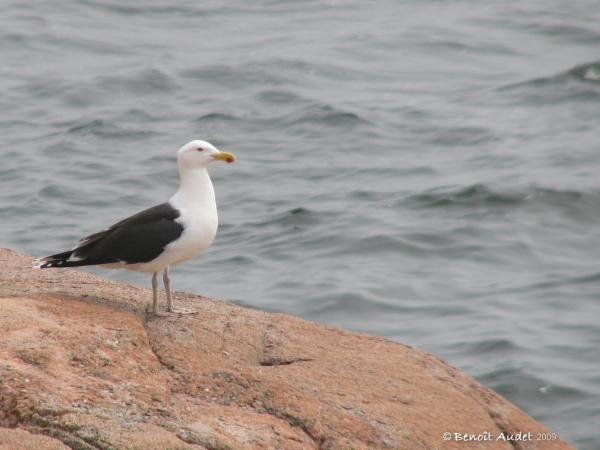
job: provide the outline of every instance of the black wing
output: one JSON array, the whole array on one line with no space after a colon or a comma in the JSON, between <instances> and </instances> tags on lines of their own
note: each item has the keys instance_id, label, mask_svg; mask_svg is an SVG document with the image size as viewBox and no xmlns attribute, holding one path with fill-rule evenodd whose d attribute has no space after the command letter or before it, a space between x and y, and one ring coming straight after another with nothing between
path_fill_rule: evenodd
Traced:
<instances>
[{"instance_id":1,"label":"black wing","mask_svg":"<svg viewBox=\"0 0 600 450\"><path fill-rule=\"evenodd\" d=\"M176 220L181 214L167 202L143 211L121 221L102 231L88 236L82 239L77 247L71 251L49 256L42 259L41 268L52 267L62 267L92 265L124 262L129 264L147 262L159 256L167 245L181 236L184 227ZM69 260L74 256L75 260Z\"/></svg>"}]
</instances>

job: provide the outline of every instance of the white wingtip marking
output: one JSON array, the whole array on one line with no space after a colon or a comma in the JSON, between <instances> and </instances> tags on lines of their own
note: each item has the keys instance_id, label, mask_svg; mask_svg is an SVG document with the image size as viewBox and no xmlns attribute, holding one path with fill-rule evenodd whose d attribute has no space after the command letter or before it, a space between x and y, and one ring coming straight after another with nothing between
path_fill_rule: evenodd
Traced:
<instances>
[{"instance_id":1,"label":"white wingtip marking","mask_svg":"<svg viewBox=\"0 0 600 450\"><path fill-rule=\"evenodd\" d=\"M41 269L44 262L42 258L38 258L33 261L32 266L33 269Z\"/></svg>"}]
</instances>

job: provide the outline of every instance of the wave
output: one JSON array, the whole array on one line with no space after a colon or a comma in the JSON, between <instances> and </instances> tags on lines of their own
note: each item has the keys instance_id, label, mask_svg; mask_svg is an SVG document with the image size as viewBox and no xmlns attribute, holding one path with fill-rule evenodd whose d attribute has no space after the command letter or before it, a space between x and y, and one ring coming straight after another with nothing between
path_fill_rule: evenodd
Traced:
<instances>
[{"instance_id":1,"label":"wave","mask_svg":"<svg viewBox=\"0 0 600 450\"><path fill-rule=\"evenodd\" d=\"M114 124L110 121L99 119L91 119L93 120L81 121L71 123L61 124L69 127L66 133L70 135L91 135L100 138L118 139L122 140L124 139L131 140L144 139L150 136L156 135L157 133L146 129L142 130L122 127Z\"/></svg>"},{"instance_id":2,"label":"wave","mask_svg":"<svg viewBox=\"0 0 600 450\"><path fill-rule=\"evenodd\" d=\"M523 194L515 194L496 192L482 184L475 184L470 186L458 188L435 188L418 194L412 195L400 201L414 207L425 208L452 207L468 207L484 205L489 206L501 206L518 204Z\"/></svg>"},{"instance_id":3,"label":"wave","mask_svg":"<svg viewBox=\"0 0 600 450\"><path fill-rule=\"evenodd\" d=\"M34 80L25 83L17 88L17 91L24 93L28 93L37 98L50 98L62 95L68 92L73 88L72 84L63 79L53 78L45 77L47 78Z\"/></svg>"},{"instance_id":4,"label":"wave","mask_svg":"<svg viewBox=\"0 0 600 450\"><path fill-rule=\"evenodd\" d=\"M421 33L412 33L410 36L413 46L421 48L427 51L435 51L442 55L456 53L464 54L467 53L471 54L496 55L513 55L518 54L516 50L511 48L496 41L477 40L472 36L464 36L462 41L440 38L439 35L433 36Z\"/></svg>"},{"instance_id":5,"label":"wave","mask_svg":"<svg viewBox=\"0 0 600 450\"><path fill-rule=\"evenodd\" d=\"M250 116L243 116L234 114L215 111L209 112L202 115L196 119L197 122L207 126L218 124L238 123L247 124L258 124L263 128L274 128L288 127L291 129L302 129L303 126L347 129L370 124L370 122L353 112L342 110L329 105L315 102L310 103L306 106L307 101L303 101L303 105L299 107L293 104L289 104L288 111L273 115L272 109L264 115L254 114Z\"/></svg>"},{"instance_id":6,"label":"wave","mask_svg":"<svg viewBox=\"0 0 600 450\"><path fill-rule=\"evenodd\" d=\"M600 84L600 61L596 62L577 66L566 72L566 75L572 78L577 79L581 81L593 83Z\"/></svg>"},{"instance_id":7,"label":"wave","mask_svg":"<svg viewBox=\"0 0 600 450\"><path fill-rule=\"evenodd\" d=\"M298 95L292 92L284 90L268 90L259 93L256 97L259 101L271 104L288 104L300 102L304 101L304 99Z\"/></svg>"},{"instance_id":8,"label":"wave","mask_svg":"<svg viewBox=\"0 0 600 450\"><path fill-rule=\"evenodd\" d=\"M234 115L230 114L215 112L210 112L212 113L207 113L197 118L196 121L201 123L212 122L237 122L242 120L241 118Z\"/></svg>"},{"instance_id":9,"label":"wave","mask_svg":"<svg viewBox=\"0 0 600 450\"><path fill-rule=\"evenodd\" d=\"M524 350L511 340L498 338L493 339L485 339L470 343L466 346L469 348L464 350L472 354L487 355L492 353L497 354L503 354L521 351Z\"/></svg>"},{"instance_id":10,"label":"wave","mask_svg":"<svg viewBox=\"0 0 600 450\"><path fill-rule=\"evenodd\" d=\"M520 99L535 103L554 103L566 101L572 101L597 102L600 98L600 61L596 61L589 63L581 64L558 74L546 77L542 77L511 84L498 88L499 92L519 95Z\"/></svg>"},{"instance_id":11,"label":"wave","mask_svg":"<svg viewBox=\"0 0 600 450\"><path fill-rule=\"evenodd\" d=\"M320 320L324 317L339 315L342 310L344 314L369 314L375 311L390 313L397 312L412 312L411 308L406 306L401 303L392 303L376 300L362 293L356 292L340 292L324 295L319 295L306 299L306 308L303 314L310 318L314 317Z\"/></svg>"},{"instance_id":12,"label":"wave","mask_svg":"<svg viewBox=\"0 0 600 450\"><path fill-rule=\"evenodd\" d=\"M508 189L504 190L494 189L483 184L474 184L466 187L443 187L431 189L399 200L398 204L406 205L413 208L460 208L464 209L473 208L509 208L530 205L558 207L573 211L578 208L589 209L600 209L600 192L582 192L570 190L560 190L535 186L528 187L520 190L514 190Z\"/></svg>"},{"instance_id":13,"label":"wave","mask_svg":"<svg viewBox=\"0 0 600 450\"><path fill-rule=\"evenodd\" d=\"M99 104L108 103L118 94L126 93L135 96L155 96L161 93L169 93L177 88L177 84L171 76L160 70L152 68L128 73L124 75L114 75L97 77L90 81L78 81L69 79L49 78L31 80L18 87L18 91L40 98L47 99L55 98L65 106L78 108L83 107L93 107L97 109ZM140 117L140 108L134 108L129 112L138 111L138 120L151 117Z\"/></svg>"},{"instance_id":14,"label":"wave","mask_svg":"<svg viewBox=\"0 0 600 450\"><path fill-rule=\"evenodd\" d=\"M184 69L178 73L180 77L198 82L210 83L230 88L243 89L254 84L274 86L282 84L285 80L281 77L274 76L271 72L262 67L243 65L238 67L221 64Z\"/></svg>"},{"instance_id":15,"label":"wave","mask_svg":"<svg viewBox=\"0 0 600 450\"><path fill-rule=\"evenodd\" d=\"M429 129L425 131L428 136L427 140L431 143L436 145L451 146L456 146L475 145L498 139L498 137L494 134L488 128L471 126L472 127L461 127L438 127L434 129Z\"/></svg>"},{"instance_id":16,"label":"wave","mask_svg":"<svg viewBox=\"0 0 600 450\"><path fill-rule=\"evenodd\" d=\"M320 61L310 62L298 59L271 58L255 62L251 62L232 64L214 64L192 67L181 70L177 73L181 78L198 82L202 82L229 88L244 89L261 86L269 91L284 91L279 86L288 85L313 85L314 80L328 80L337 83L351 76L367 80L372 80L372 73L359 70L355 67L351 68Z\"/></svg>"},{"instance_id":17,"label":"wave","mask_svg":"<svg viewBox=\"0 0 600 450\"><path fill-rule=\"evenodd\" d=\"M568 41L580 44L592 45L600 43L600 32L592 28L588 28L578 25L574 25L567 23L562 23L541 21L537 20L536 22L527 21L520 26L533 32L555 38L560 35L561 41Z\"/></svg>"},{"instance_id":18,"label":"wave","mask_svg":"<svg viewBox=\"0 0 600 450\"><path fill-rule=\"evenodd\" d=\"M113 1L109 1L79 0L84 5L124 16L143 16L162 15L171 16L175 15L189 17L202 17L208 15L210 11L200 6L180 5L170 3L166 4L161 3L157 4L152 4L152 2L145 2L139 5L127 4L123 2Z\"/></svg>"},{"instance_id":19,"label":"wave","mask_svg":"<svg viewBox=\"0 0 600 450\"><path fill-rule=\"evenodd\" d=\"M594 272L577 276L562 276L554 277L550 280L533 283L507 288L502 288L491 291L478 293L477 296L481 298L489 296L507 295L527 293L531 295L537 291L541 291L542 293L562 287L569 286L574 286L590 284L597 284L600 280L600 272ZM560 301L557 306L553 304L553 307L565 307ZM583 329L583 325L577 325L579 330Z\"/></svg>"},{"instance_id":20,"label":"wave","mask_svg":"<svg viewBox=\"0 0 600 450\"><path fill-rule=\"evenodd\" d=\"M161 92L172 92L177 86L175 79L163 71L156 68L149 68L127 75L118 75L106 76L98 78L95 83L101 88L108 91L114 96L115 91L122 90L137 95L150 95L155 96Z\"/></svg>"},{"instance_id":21,"label":"wave","mask_svg":"<svg viewBox=\"0 0 600 450\"><path fill-rule=\"evenodd\" d=\"M326 322L345 320L353 320L358 317L369 317L381 332L391 325L390 321L395 321L394 317L403 316L442 315L446 317L455 316L463 316L469 311L461 305L434 304L418 301L390 301L368 292L356 290L352 291L340 291L336 289L335 292L328 291L313 295L308 295L304 298L301 312L303 317ZM394 323L390 329L396 328Z\"/></svg>"},{"instance_id":22,"label":"wave","mask_svg":"<svg viewBox=\"0 0 600 450\"><path fill-rule=\"evenodd\" d=\"M291 126L302 124L310 124L329 127L353 127L364 124L370 123L355 113L341 110L326 104L314 104L297 111L282 119L283 124Z\"/></svg>"},{"instance_id":23,"label":"wave","mask_svg":"<svg viewBox=\"0 0 600 450\"><path fill-rule=\"evenodd\" d=\"M573 388L569 386L553 384L542 376L544 374L533 374L521 368L513 367L503 367L475 377L481 382L491 387L499 393L514 401L518 404L524 400L532 401L537 404L559 404L567 400L584 400L590 397L590 393L580 389Z\"/></svg>"},{"instance_id":24,"label":"wave","mask_svg":"<svg viewBox=\"0 0 600 450\"><path fill-rule=\"evenodd\" d=\"M267 220L256 223L250 223L245 225L262 227L269 225L276 225L284 227L290 227L295 228L316 225L322 221L319 213L310 209L302 207L297 207L275 215Z\"/></svg>"},{"instance_id":25,"label":"wave","mask_svg":"<svg viewBox=\"0 0 600 450\"><path fill-rule=\"evenodd\" d=\"M132 108L123 111L116 119L120 122L124 120L142 123L142 124L154 122L161 120L158 116L150 114L147 110L142 109L138 108Z\"/></svg>"},{"instance_id":26,"label":"wave","mask_svg":"<svg viewBox=\"0 0 600 450\"><path fill-rule=\"evenodd\" d=\"M301 84L308 79L330 79L337 83L341 80L347 79L351 77L359 77L368 80L372 80L373 74L367 70L361 69L355 65L351 68L332 63L331 60L326 62L320 60L306 61L308 60L282 58L274 57L258 63L251 63L247 65L250 67L258 66L270 72L283 74L288 79L292 79Z\"/></svg>"},{"instance_id":27,"label":"wave","mask_svg":"<svg viewBox=\"0 0 600 450\"><path fill-rule=\"evenodd\" d=\"M359 239L351 240L347 240L344 245L339 246L327 253L327 256L345 256L360 255L364 256L373 255L382 255L387 253L409 255L424 255L430 250L425 246L397 237L381 234L370 236Z\"/></svg>"}]
</instances>

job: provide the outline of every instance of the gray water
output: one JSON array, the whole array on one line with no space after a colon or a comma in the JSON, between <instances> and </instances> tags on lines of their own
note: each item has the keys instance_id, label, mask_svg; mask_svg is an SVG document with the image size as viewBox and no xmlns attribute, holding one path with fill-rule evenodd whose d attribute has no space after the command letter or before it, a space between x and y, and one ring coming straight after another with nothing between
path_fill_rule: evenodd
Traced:
<instances>
[{"instance_id":1,"label":"gray water","mask_svg":"<svg viewBox=\"0 0 600 450\"><path fill-rule=\"evenodd\" d=\"M174 151L192 138L206 139L238 156L239 164L213 166L212 175L218 199L221 227L213 247L205 255L172 271L175 288L388 337L429 350L481 380L581 449L600 449L600 128L600 4L596 1L308 1L222 2L98 0L26 1L4 0L0 7L0 245L41 256L71 247L76 240L143 208L165 201L178 186ZM102 275L148 286L148 276L136 273L94 270Z\"/></svg>"}]
</instances>

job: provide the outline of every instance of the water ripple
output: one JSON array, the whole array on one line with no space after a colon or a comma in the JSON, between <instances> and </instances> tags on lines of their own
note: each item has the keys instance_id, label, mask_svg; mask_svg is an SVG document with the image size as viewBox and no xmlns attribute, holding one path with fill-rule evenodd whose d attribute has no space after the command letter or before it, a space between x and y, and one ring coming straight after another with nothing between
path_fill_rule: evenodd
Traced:
<instances>
[{"instance_id":1,"label":"water ripple","mask_svg":"<svg viewBox=\"0 0 600 450\"><path fill-rule=\"evenodd\" d=\"M552 76L537 78L501 87L498 91L520 96L520 102L533 102L543 104L547 104L565 102L597 102L600 98L600 62L593 62L580 65L573 68Z\"/></svg>"},{"instance_id":2,"label":"water ripple","mask_svg":"<svg viewBox=\"0 0 600 450\"><path fill-rule=\"evenodd\" d=\"M118 126L108 121L100 119L94 119L87 121L81 121L70 126L67 131L67 134L74 135L92 135L99 138L110 139L137 140L143 139L156 134L155 132L148 130L135 129Z\"/></svg>"},{"instance_id":3,"label":"water ripple","mask_svg":"<svg viewBox=\"0 0 600 450\"><path fill-rule=\"evenodd\" d=\"M174 79L165 72L156 68L149 68L138 72L126 75L118 75L104 76L97 79L96 82L102 88L114 94L114 90L122 90L137 95L155 95L159 93L169 93L176 89L177 85Z\"/></svg>"},{"instance_id":4,"label":"water ripple","mask_svg":"<svg viewBox=\"0 0 600 450\"><path fill-rule=\"evenodd\" d=\"M600 209L600 192L584 192L568 190L562 190L533 186L520 190L515 188L507 189L493 189L483 184L475 184L465 187L458 187L454 188L442 187L430 189L398 200L398 205L406 205L412 208L459 208L463 209L474 208L514 208L522 206L541 206L557 208L570 211L572 213L584 214L592 208Z\"/></svg>"}]
</instances>

